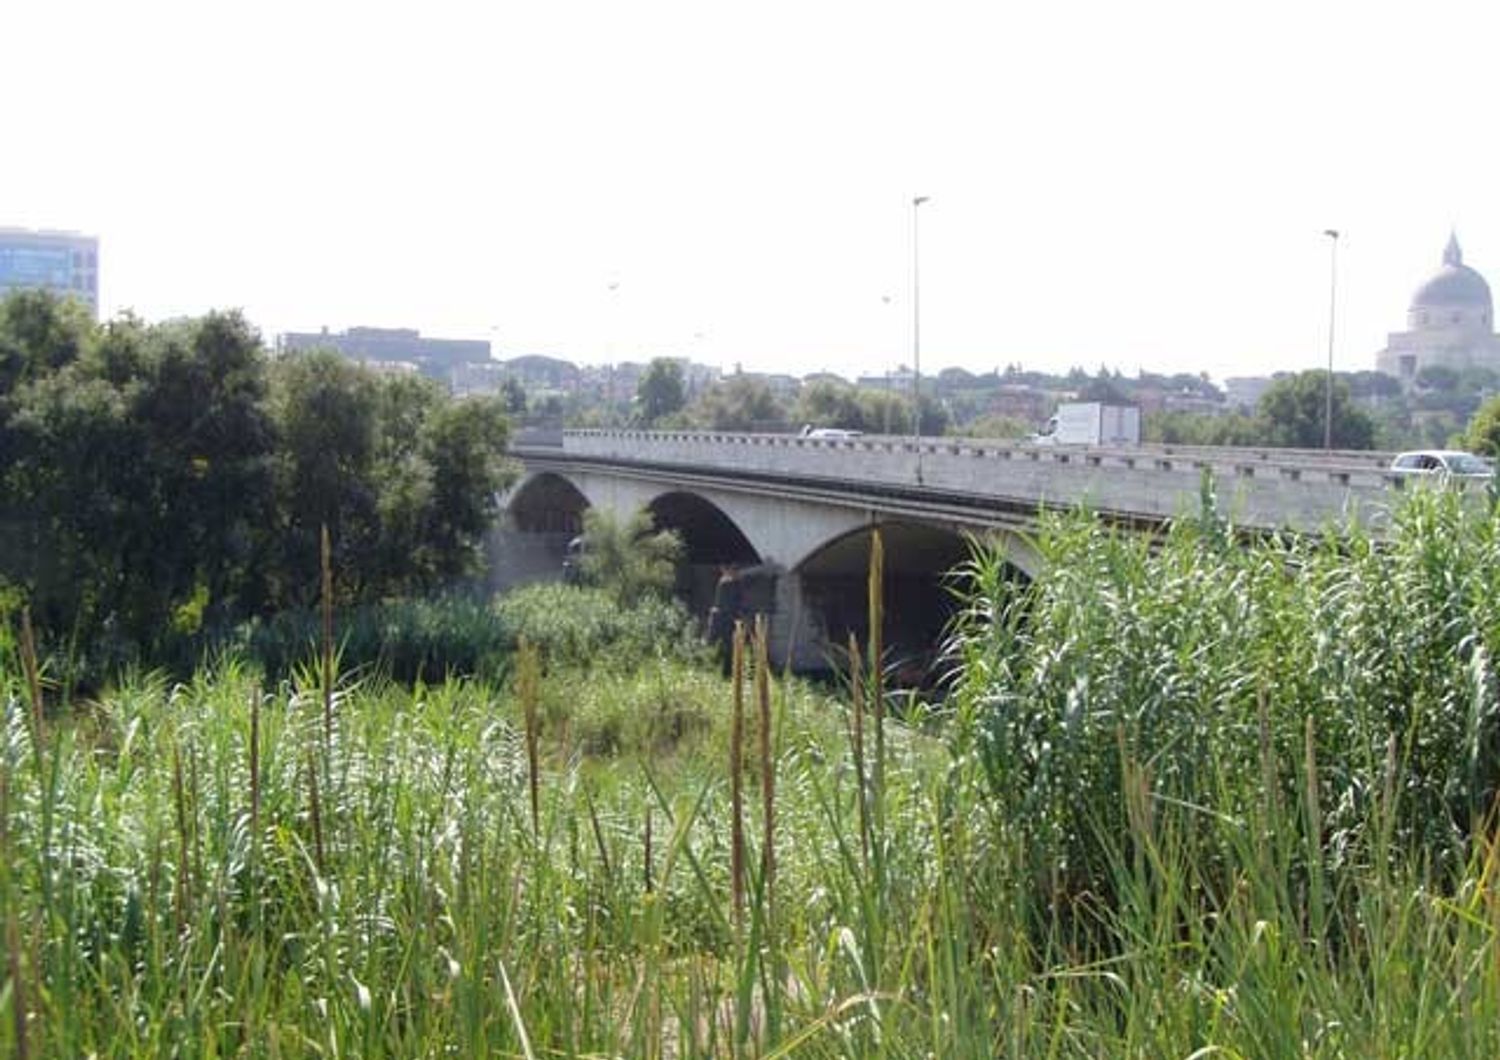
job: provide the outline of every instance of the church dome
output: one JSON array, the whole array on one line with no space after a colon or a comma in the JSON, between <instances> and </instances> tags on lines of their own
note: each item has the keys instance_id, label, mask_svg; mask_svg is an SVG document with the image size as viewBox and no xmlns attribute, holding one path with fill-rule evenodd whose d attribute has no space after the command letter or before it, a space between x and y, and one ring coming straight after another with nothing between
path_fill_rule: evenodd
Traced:
<instances>
[{"instance_id":1,"label":"church dome","mask_svg":"<svg viewBox=\"0 0 1500 1060\"><path fill-rule=\"evenodd\" d=\"M1451 236L1444 253L1442 267L1415 291L1410 307L1413 312L1425 309L1478 309L1488 317L1492 304L1490 287L1479 273L1463 263L1461 249L1455 236Z\"/></svg>"}]
</instances>

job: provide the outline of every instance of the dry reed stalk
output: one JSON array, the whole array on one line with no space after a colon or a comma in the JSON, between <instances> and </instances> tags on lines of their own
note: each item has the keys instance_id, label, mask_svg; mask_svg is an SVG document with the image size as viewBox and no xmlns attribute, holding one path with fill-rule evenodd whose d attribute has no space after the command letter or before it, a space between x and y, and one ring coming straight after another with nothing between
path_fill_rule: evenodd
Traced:
<instances>
[{"instance_id":1,"label":"dry reed stalk","mask_svg":"<svg viewBox=\"0 0 1500 1060\"><path fill-rule=\"evenodd\" d=\"M250 839L252 857L258 846L260 801L261 797L259 758L259 739L261 699L260 688L256 687L252 692L251 703L249 749L250 825Z\"/></svg>"},{"instance_id":2,"label":"dry reed stalk","mask_svg":"<svg viewBox=\"0 0 1500 1060\"><path fill-rule=\"evenodd\" d=\"M1309 835L1316 842L1320 842L1320 833L1323 819L1321 814L1318 776L1315 749L1315 733L1313 716L1309 714L1305 720L1305 774L1307 804L1310 818L1310 828L1319 830L1319 835Z\"/></svg>"},{"instance_id":3,"label":"dry reed stalk","mask_svg":"<svg viewBox=\"0 0 1500 1060\"><path fill-rule=\"evenodd\" d=\"M1319 782L1315 749L1315 729L1313 716L1309 713L1305 719L1305 807L1307 815L1307 850L1310 891L1308 931L1320 945L1326 945L1324 899L1322 887L1322 842L1321 835L1323 824L1320 801Z\"/></svg>"},{"instance_id":4,"label":"dry reed stalk","mask_svg":"<svg viewBox=\"0 0 1500 1060\"><path fill-rule=\"evenodd\" d=\"M4 866L0 871L6 874L6 903L4 933L7 962L7 973L11 983L11 1001L13 1010L16 1057L20 1060L27 1060L29 1052L26 993L20 962L21 937L15 913L9 902L9 873L12 862L9 839L9 782L8 771L0 762L0 862Z\"/></svg>"},{"instance_id":5,"label":"dry reed stalk","mask_svg":"<svg viewBox=\"0 0 1500 1060\"><path fill-rule=\"evenodd\" d=\"M731 787L731 881L733 914L737 933L742 929L745 894L745 885L743 805L743 772L745 631L743 622L735 621L732 640L732 666L733 700L729 748L729 767Z\"/></svg>"},{"instance_id":6,"label":"dry reed stalk","mask_svg":"<svg viewBox=\"0 0 1500 1060\"><path fill-rule=\"evenodd\" d=\"M325 864L320 801L317 779L317 760L313 750L310 746L307 751L307 763L309 783L310 807L310 816L314 842L315 863L318 874L321 878L325 873Z\"/></svg>"},{"instance_id":7,"label":"dry reed stalk","mask_svg":"<svg viewBox=\"0 0 1500 1060\"><path fill-rule=\"evenodd\" d=\"M585 784L583 791L594 838L598 852L606 877L612 880L613 874L607 847L599 820L595 803L590 788Z\"/></svg>"},{"instance_id":8,"label":"dry reed stalk","mask_svg":"<svg viewBox=\"0 0 1500 1060\"><path fill-rule=\"evenodd\" d=\"M323 716L326 746L331 754L333 732L333 625L332 596L333 589L331 543L327 525L323 523L321 527L320 546L322 632L322 680Z\"/></svg>"},{"instance_id":9,"label":"dry reed stalk","mask_svg":"<svg viewBox=\"0 0 1500 1060\"><path fill-rule=\"evenodd\" d=\"M195 748L190 744L188 748L188 774L187 805L190 811L189 818L189 828L192 842L193 854L194 879L198 881L207 880L203 859L201 832L199 825L198 809L201 803Z\"/></svg>"},{"instance_id":10,"label":"dry reed stalk","mask_svg":"<svg viewBox=\"0 0 1500 1060\"><path fill-rule=\"evenodd\" d=\"M539 654L535 645L522 638L519 645L516 678L517 694L521 702L525 731L525 740L528 763L531 818L534 838L539 836L539 715L538 709L540 672Z\"/></svg>"},{"instance_id":11,"label":"dry reed stalk","mask_svg":"<svg viewBox=\"0 0 1500 1060\"><path fill-rule=\"evenodd\" d=\"M884 720L885 708L883 661L883 628L884 606L883 596L884 558L883 537L878 529L872 533L868 580L869 640L871 671L871 695L874 723L874 762L872 770L872 794L877 824L883 821L885 762Z\"/></svg>"},{"instance_id":12,"label":"dry reed stalk","mask_svg":"<svg viewBox=\"0 0 1500 1060\"><path fill-rule=\"evenodd\" d=\"M775 921L775 771L772 750L772 724L768 653L768 631L765 615L757 615L755 629L755 688L759 714L759 743L763 812L762 869L766 908L767 935L770 939Z\"/></svg>"},{"instance_id":13,"label":"dry reed stalk","mask_svg":"<svg viewBox=\"0 0 1500 1060\"><path fill-rule=\"evenodd\" d=\"M178 833L178 856L176 917L178 934L182 935L191 919L190 907L192 898L190 882L189 842L186 802L180 752L174 739L173 748L173 787Z\"/></svg>"},{"instance_id":14,"label":"dry reed stalk","mask_svg":"<svg viewBox=\"0 0 1500 1060\"><path fill-rule=\"evenodd\" d=\"M21 614L21 659L27 682L31 708L32 737L37 763L40 768L44 747L43 712L43 702L38 659L33 628L28 608L23 608Z\"/></svg>"},{"instance_id":15,"label":"dry reed stalk","mask_svg":"<svg viewBox=\"0 0 1500 1060\"><path fill-rule=\"evenodd\" d=\"M653 892L654 886L653 880L652 815L652 808L648 805L646 809L644 828L644 861L643 872L645 893L649 894Z\"/></svg>"},{"instance_id":16,"label":"dry reed stalk","mask_svg":"<svg viewBox=\"0 0 1500 1060\"><path fill-rule=\"evenodd\" d=\"M863 663L855 634L851 631L849 635L848 651L851 677L851 695L852 703L850 725L851 748L856 776L856 790L863 866L868 867L870 838L866 784L863 734L864 694Z\"/></svg>"}]
</instances>

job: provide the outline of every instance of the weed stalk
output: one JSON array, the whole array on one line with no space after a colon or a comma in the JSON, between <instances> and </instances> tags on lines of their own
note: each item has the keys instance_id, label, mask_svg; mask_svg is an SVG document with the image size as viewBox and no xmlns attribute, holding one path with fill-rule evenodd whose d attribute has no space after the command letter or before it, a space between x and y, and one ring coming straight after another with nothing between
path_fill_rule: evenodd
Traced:
<instances>
[{"instance_id":1,"label":"weed stalk","mask_svg":"<svg viewBox=\"0 0 1500 1060\"><path fill-rule=\"evenodd\" d=\"M736 621L733 629L732 646L732 678L733 688L731 726L729 737L729 766L731 793L731 876L732 908L737 936L742 932L745 897L745 844L743 814L743 770L745 629L742 621Z\"/></svg>"},{"instance_id":2,"label":"weed stalk","mask_svg":"<svg viewBox=\"0 0 1500 1060\"><path fill-rule=\"evenodd\" d=\"M23 608L21 614L21 659L26 678L31 709L31 735L39 776L43 767L44 738L43 721L43 703L40 671L33 627L28 608Z\"/></svg>"},{"instance_id":3,"label":"weed stalk","mask_svg":"<svg viewBox=\"0 0 1500 1060\"><path fill-rule=\"evenodd\" d=\"M538 709L540 674L539 654L536 646L523 638L519 644L516 679L518 696L521 702L525 731L525 740L528 764L530 808L533 837L539 839L539 713Z\"/></svg>"},{"instance_id":4,"label":"weed stalk","mask_svg":"<svg viewBox=\"0 0 1500 1060\"><path fill-rule=\"evenodd\" d=\"M333 586L331 542L327 524L322 524L320 537L322 698L324 730L326 749L331 754L333 735L333 689L334 667L333 628Z\"/></svg>"}]
</instances>

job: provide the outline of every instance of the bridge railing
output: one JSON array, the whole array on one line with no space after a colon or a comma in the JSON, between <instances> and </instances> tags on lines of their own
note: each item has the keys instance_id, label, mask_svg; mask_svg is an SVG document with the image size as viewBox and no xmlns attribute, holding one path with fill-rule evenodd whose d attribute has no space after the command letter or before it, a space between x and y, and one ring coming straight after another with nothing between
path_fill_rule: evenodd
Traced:
<instances>
[{"instance_id":1,"label":"bridge railing","mask_svg":"<svg viewBox=\"0 0 1500 1060\"><path fill-rule=\"evenodd\" d=\"M1216 477L1219 495L1243 524L1313 526L1354 517L1379 522L1397 494L1417 481L1388 469L1389 454L1177 446L1100 447L1043 445L966 439L875 436L835 439L793 435L620 429L565 431L562 450L569 455L827 479L909 486L1030 502L1088 503L1112 510L1155 516L1174 516L1195 504L1205 468Z\"/></svg>"}]
</instances>

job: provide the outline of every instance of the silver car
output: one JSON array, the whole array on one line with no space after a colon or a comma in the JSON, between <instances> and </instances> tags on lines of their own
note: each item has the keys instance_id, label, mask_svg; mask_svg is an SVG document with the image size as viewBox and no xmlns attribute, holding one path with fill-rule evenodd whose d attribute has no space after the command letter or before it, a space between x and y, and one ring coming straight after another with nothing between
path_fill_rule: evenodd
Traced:
<instances>
[{"instance_id":1,"label":"silver car","mask_svg":"<svg viewBox=\"0 0 1500 1060\"><path fill-rule=\"evenodd\" d=\"M1391 464L1391 471L1418 474L1446 474L1458 477L1494 477L1494 465L1488 460L1464 451L1448 450L1426 450L1401 453L1394 458Z\"/></svg>"}]
</instances>

